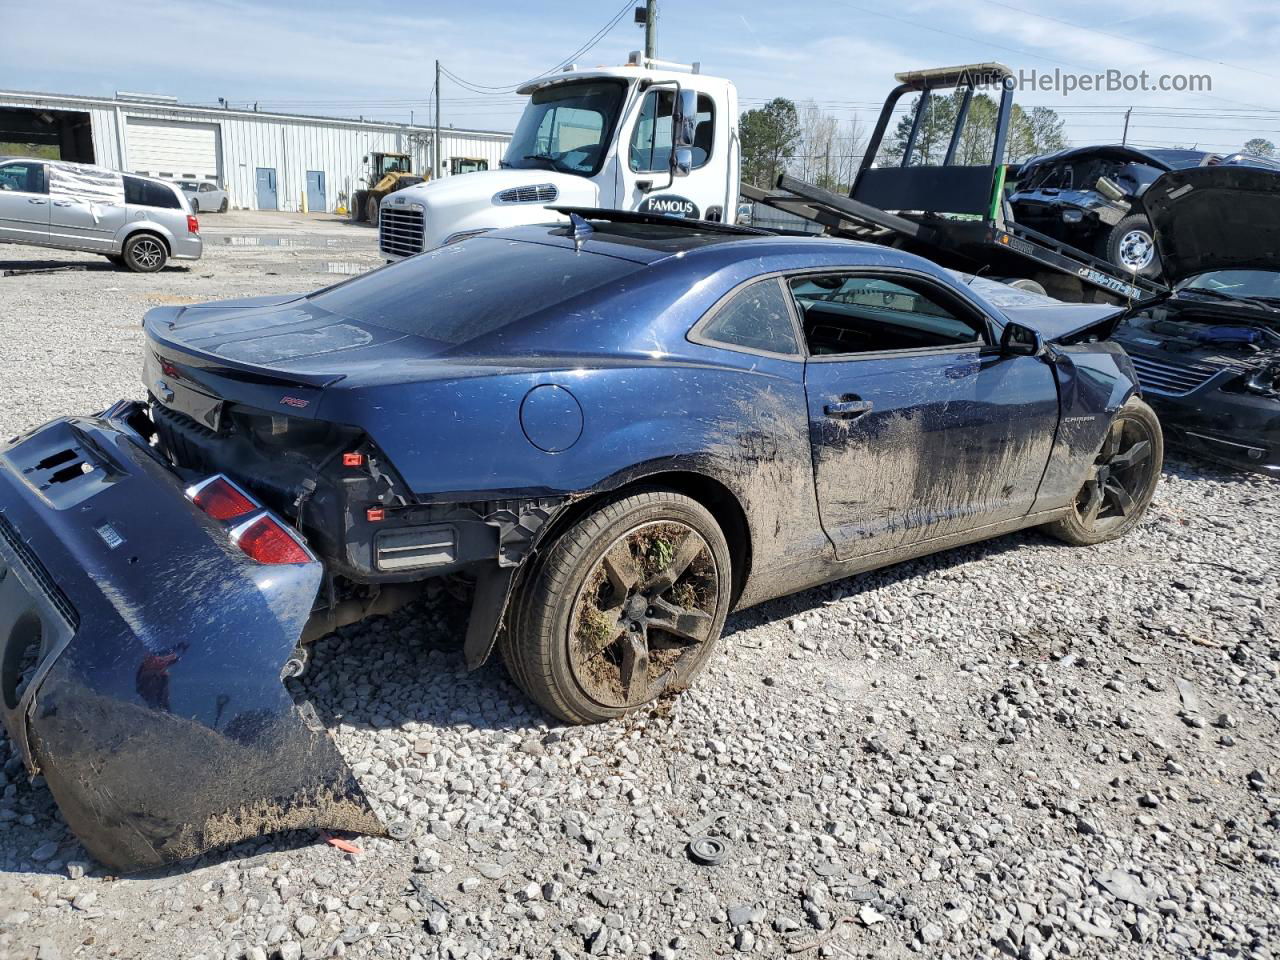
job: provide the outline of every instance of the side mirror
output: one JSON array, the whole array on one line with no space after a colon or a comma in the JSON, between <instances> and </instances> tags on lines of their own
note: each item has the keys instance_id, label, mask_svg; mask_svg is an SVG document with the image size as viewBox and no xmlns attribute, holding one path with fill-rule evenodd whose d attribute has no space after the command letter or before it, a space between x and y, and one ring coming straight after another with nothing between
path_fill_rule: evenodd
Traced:
<instances>
[{"instance_id":1,"label":"side mirror","mask_svg":"<svg viewBox=\"0 0 1280 960\"><path fill-rule=\"evenodd\" d=\"M693 163L693 153L690 147L681 146L674 149L672 155L672 167L671 172L673 177L681 177L688 176L692 169Z\"/></svg>"},{"instance_id":2,"label":"side mirror","mask_svg":"<svg viewBox=\"0 0 1280 960\"><path fill-rule=\"evenodd\" d=\"M1000 348L1002 356L1039 356L1044 350L1043 340L1039 332L1025 325L1010 320L1005 326L1001 335Z\"/></svg>"},{"instance_id":3,"label":"side mirror","mask_svg":"<svg viewBox=\"0 0 1280 960\"><path fill-rule=\"evenodd\" d=\"M694 90L677 89L673 106L672 124L673 147L677 150L682 147L691 148L694 143L697 120L697 94Z\"/></svg>"},{"instance_id":4,"label":"side mirror","mask_svg":"<svg viewBox=\"0 0 1280 960\"><path fill-rule=\"evenodd\" d=\"M1115 181L1107 177L1103 176L1096 181L1095 186L1098 192L1108 199L1114 202L1122 202L1126 197L1126 193Z\"/></svg>"}]
</instances>

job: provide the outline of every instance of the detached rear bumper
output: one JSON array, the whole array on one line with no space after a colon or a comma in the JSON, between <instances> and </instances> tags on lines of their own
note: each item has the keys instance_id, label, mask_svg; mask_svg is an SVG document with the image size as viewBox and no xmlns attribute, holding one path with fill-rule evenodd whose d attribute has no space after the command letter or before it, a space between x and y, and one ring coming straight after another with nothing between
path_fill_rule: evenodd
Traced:
<instances>
[{"instance_id":1,"label":"detached rear bumper","mask_svg":"<svg viewBox=\"0 0 1280 960\"><path fill-rule=\"evenodd\" d=\"M98 417L57 420L0 449L0 697L5 725L32 772L42 772L66 820L93 856L121 873L151 868L263 833L317 826L381 835L383 828L324 728L298 710L281 682L281 673L311 611L322 575L320 562L259 566L232 544L225 525L205 515L185 498L183 480L158 458L129 421L146 414L137 404L120 404Z\"/></svg>"}]
</instances>

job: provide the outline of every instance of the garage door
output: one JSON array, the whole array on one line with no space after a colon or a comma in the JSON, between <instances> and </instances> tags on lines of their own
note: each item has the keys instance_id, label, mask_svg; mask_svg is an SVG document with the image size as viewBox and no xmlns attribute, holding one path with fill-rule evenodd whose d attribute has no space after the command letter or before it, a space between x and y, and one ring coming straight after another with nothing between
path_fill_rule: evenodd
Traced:
<instances>
[{"instance_id":1,"label":"garage door","mask_svg":"<svg viewBox=\"0 0 1280 960\"><path fill-rule=\"evenodd\" d=\"M219 130L216 124L191 123L145 119L130 117L127 121L127 141L128 169L135 173L168 179L202 179L221 182L218 160L219 154Z\"/></svg>"}]
</instances>

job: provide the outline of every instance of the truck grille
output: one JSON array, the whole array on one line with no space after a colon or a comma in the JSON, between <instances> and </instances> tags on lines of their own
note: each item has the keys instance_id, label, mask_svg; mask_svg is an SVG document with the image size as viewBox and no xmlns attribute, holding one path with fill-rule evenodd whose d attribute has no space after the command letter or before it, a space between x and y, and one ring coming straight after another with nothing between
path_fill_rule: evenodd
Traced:
<instances>
[{"instance_id":1,"label":"truck grille","mask_svg":"<svg viewBox=\"0 0 1280 960\"><path fill-rule=\"evenodd\" d=\"M554 201L558 196L558 188L553 184L539 184L537 185L529 185L512 188L499 192L495 198L498 203L548 203Z\"/></svg>"},{"instance_id":2,"label":"truck grille","mask_svg":"<svg viewBox=\"0 0 1280 960\"><path fill-rule=\"evenodd\" d=\"M383 254L400 257L409 256L422 252L424 241L424 216L422 208L418 206L394 206L384 205L381 210L379 227L380 247Z\"/></svg>"},{"instance_id":3,"label":"truck grille","mask_svg":"<svg viewBox=\"0 0 1280 960\"><path fill-rule=\"evenodd\" d=\"M1196 390L1218 373L1220 368L1201 363L1172 361L1165 358L1156 359L1150 356L1130 353L1130 357L1144 391L1171 396L1182 396Z\"/></svg>"}]
</instances>

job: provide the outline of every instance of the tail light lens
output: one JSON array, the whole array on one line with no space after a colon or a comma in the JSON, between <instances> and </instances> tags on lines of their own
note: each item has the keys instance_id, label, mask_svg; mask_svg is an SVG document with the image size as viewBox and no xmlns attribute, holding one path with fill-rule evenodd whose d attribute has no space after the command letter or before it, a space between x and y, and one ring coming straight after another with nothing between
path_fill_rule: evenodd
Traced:
<instances>
[{"instance_id":1,"label":"tail light lens","mask_svg":"<svg viewBox=\"0 0 1280 960\"><path fill-rule=\"evenodd\" d=\"M312 562L313 558L310 553L286 527L269 514L264 513L231 530L231 538L248 557L262 564L298 564Z\"/></svg>"},{"instance_id":2,"label":"tail light lens","mask_svg":"<svg viewBox=\"0 0 1280 960\"><path fill-rule=\"evenodd\" d=\"M197 217L193 215L187 215L187 226L189 234L199 234L199 226Z\"/></svg>"},{"instance_id":3,"label":"tail light lens","mask_svg":"<svg viewBox=\"0 0 1280 960\"><path fill-rule=\"evenodd\" d=\"M198 507L211 517L220 521L228 521L244 516L258 508L258 504L225 476L218 475L189 488L186 492L188 498Z\"/></svg>"},{"instance_id":4,"label":"tail light lens","mask_svg":"<svg viewBox=\"0 0 1280 960\"><path fill-rule=\"evenodd\" d=\"M213 519L224 522L240 521L230 531L230 538L247 556L261 564L298 564L315 562L315 558L302 539L273 515L265 511L257 501L227 477L220 474L209 478L187 489L186 495L190 501Z\"/></svg>"}]
</instances>

